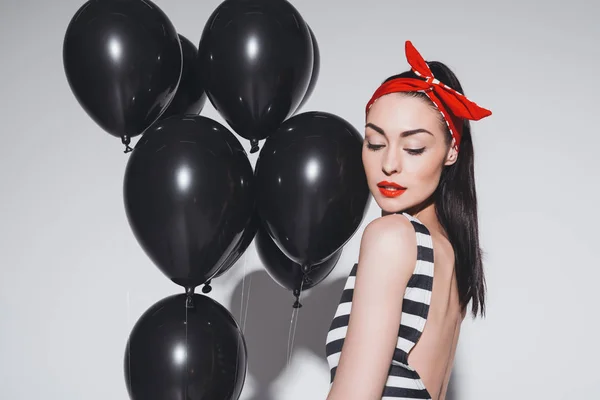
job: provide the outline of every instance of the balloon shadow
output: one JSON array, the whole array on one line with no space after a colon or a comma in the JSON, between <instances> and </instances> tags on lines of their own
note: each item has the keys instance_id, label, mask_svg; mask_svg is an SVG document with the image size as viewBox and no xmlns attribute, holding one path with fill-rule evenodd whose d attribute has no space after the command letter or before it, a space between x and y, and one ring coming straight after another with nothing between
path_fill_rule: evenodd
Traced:
<instances>
[{"instance_id":1,"label":"balloon shadow","mask_svg":"<svg viewBox=\"0 0 600 400\"><path fill-rule=\"evenodd\" d=\"M288 343L292 322L293 304L295 299L292 293L275 283L265 270L252 271L238 282L231 296L230 311L242 328L246 342L248 366L247 379L251 377L254 381L255 392L249 400L279 400L277 394L272 392L275 382L285 370L287 365ZM345 276L334 280L330 277L312 288L303 292L299 300L303 306L297 315L295 334L293 344L292 355L301 350L310 352L327 367L325 348L326 336L341 296L346 280ZM456 400L460 398L457 380L457 361L452 373L446 395L446 400Z\"/></svg>"},{"instance_id":2,"label":"balloon shadow","mask_svg":"<svg viewBox=\"0 0 600 400\"><path fill-rule=\"evenodd\" d=\"M257 270L246 275L236 286L231 296L230 311L239 323L247 343L248 377L253 378L255 391L250 400L279 400L278 396L272 392L273 385L287 367L288 345L292 321L294 297L292 293L275 283L264 270ZM327 279L316 286L303 292L300 298L303 307L298 310L293 340L292 358L297 351L304 350L314 354L326 365L325 343L327 334L345 283L345 277L335 280Z\"/></svg>"}]
</instances>

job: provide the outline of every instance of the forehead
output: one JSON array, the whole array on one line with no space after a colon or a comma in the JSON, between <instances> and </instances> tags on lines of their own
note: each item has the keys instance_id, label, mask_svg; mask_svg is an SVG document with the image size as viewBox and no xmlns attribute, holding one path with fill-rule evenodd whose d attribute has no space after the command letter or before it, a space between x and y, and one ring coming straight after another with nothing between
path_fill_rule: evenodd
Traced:
<instances>
[{"instance_id":1,"label":"forehead","mask_svg":"<svg viewBox=\"0 0 600 400\"><path fill-rule=\"evenodd\" d=\"M372 123L382 128L387 132L417 129L421 128L429 130L433 133L443 134L440 122L440 113L423 99L411 96L401 93L390 93L379 98L372 106L367 116L366 123Z\"/></svg>"}]
</instances>

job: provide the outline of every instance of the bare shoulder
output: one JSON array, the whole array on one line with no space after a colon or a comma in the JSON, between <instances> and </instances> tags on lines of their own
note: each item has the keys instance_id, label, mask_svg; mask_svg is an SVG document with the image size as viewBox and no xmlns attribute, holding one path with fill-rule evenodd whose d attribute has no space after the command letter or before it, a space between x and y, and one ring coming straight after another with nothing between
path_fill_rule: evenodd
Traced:
<instances>
[{"instance_id":1,"label":"bare shoulder","mask_svg":"<svg viewBox=\"0 0 600 400\"><path fill-rule=\"evenodd\" d=\"M351 400L380 399L386 381L398 339L398 329L402 313L403 296L408 282L416 264L416 235L411 223L404 215L389 215L374 220L365 229L363 233L355 282L353 291L352 306L345 340L333 384L327 400Z\"/></svg>"},{"instance_id":2,"label":"bare shoulder","mask_svg":"<svg viewBox=\"0 0 600 400\"><path fill-rule=\"evenodd\" d=\"M401 297L404 291L404 287L414 271L417 257L417 244L415 230L411 223L405 216L394 214L378 218L369 223L365 229L361 241L356 279L358 286L377 286L382 293L387 292Z\"/></svg>"},{"instance_id":3,"label":"bare shoulder","mask_svg":"<svg viewBox=\"0 0 600 400\"><path fill-rule=\"evenodd\" d=\"M408 273L412 273L416 260L417 251L415 230L410 221L402 215L393 214L378 218L369 223L365 229L361 241L359 259L359 266L362 264L366 266L372 264L377 264L380 273L385 274L400 269L404 274Z\"/></svg>"}]
</instances>

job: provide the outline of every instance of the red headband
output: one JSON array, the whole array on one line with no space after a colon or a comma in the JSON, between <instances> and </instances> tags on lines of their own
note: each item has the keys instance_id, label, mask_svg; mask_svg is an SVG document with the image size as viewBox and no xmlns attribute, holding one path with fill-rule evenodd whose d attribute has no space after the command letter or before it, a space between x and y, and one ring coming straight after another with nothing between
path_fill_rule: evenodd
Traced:
<instances>
[{"instance_id":1,"label":"red headband","mask_svg":"<svg viewBox=\"0 0 600 400\"><path fill-rule=\"evenodd\" d=\"M380 97L389 93L402 92L424 92L435 105L441 113L458 148L462 132L456 125L453 119L455 117L471 120L478 120L491 115L491 111L481 107L468 99L460 93L442 83L434 77L429 67L421 55L414 47L410 41L406 41L405 48L407 60L410 65L412 70L417 76L425 78L426 80L411 78L396 78L383 83L375 92L366 107L366 114L374 102Z\"/></svg>"}]
</instances>

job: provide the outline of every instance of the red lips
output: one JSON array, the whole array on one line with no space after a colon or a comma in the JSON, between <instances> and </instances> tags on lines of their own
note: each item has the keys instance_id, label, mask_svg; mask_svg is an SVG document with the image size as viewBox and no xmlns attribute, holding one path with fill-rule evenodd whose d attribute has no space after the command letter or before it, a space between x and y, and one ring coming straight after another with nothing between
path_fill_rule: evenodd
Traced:
<instances>
[{"instance_id":1,"label":"red lips","mask_svg":"<svg viewBox=\"0 0 600 400\"><path fill-rule=\"evenodd\" d=\"M394 182L383 181L378 183L379 190L384 196L392 198L399 196L405 192L406 188Z\"/></svg>"}]
</instances>

